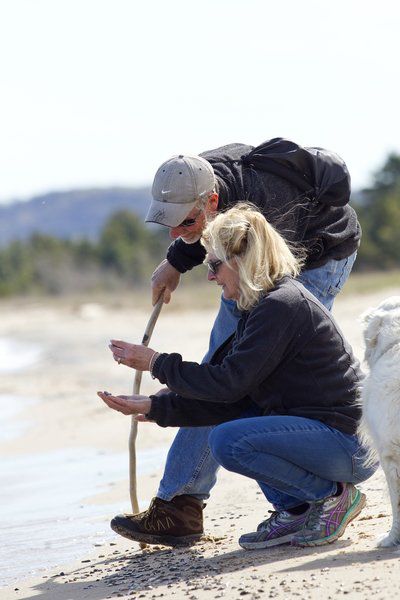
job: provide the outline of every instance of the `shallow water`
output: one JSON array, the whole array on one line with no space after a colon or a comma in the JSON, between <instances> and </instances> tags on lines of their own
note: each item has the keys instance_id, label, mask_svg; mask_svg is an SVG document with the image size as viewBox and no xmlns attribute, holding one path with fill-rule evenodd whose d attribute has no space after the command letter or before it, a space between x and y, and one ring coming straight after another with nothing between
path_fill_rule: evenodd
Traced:
<instances>
[{"instance_id":1,"label":"shallow water","mask_svg":"<svg viewBox=\"0 0 400 600\"><path fill-rule=\"evenodd\" d=\"M0 443L13 439L22 435L29 425L28 420L24 418L23 414L24 410L37 402L37 398L9 395L11 394L0 394ZM35 366L40 359L42 354L42 349L37 345L15 341L9 338L0 337L0 374L17 373L31 367Z\"/></svg>"},{"instance_id":2,"label":"shallow water","mask_svg":"<svg viewBox=\"0 0 400 600\"><path fill-rule=\"evenodd\" d=\"M0 430L0 443L9 441L21 436L30 424L29 420L23 414L25 409L35 404L38 400L34 398L31 398L6 394L0 394L0 421L1 425Z\"/></svg>"},{"instance_id":3,"label":"shallow water","mask_svg":"<svg viewBox=\"0 0 400 600\"><path fill-rule=\"evenodd\" d=\"M9 586L26 577L37 575L49 568L75 560L93 550L93 546L108 543L115 535L109 527L110 517L119 512L129 510L128 492L126 505L105 505L91 504L83 499L108 490L117 481L126 479L128 471L128 454L109 454L90 448L81 448L55 451L51 453L3 459L1 465L0 488L0 512L1 516L0 535L0 585ZM157 468L164 459L167 450L158 448L137 453L138 474L148 473ZM142 504L147 506L148 500L143 498Z\"/></svg>"},{"instance_id":4,"label":"shallow water","mask_svg":"<svg viewBox=\"0 0 400 600\"><path fill-rule=\"evenodd\" d=\"M42 352L41 348L37 345L15 341L9 338L0 338L0 373L11 373L16 372L34 365L38 362L41 356Z\"/></svg>"},{"instance_id":5,"label":"shallow water","mask_svg":"<svg viewBox=\"0 0 400 600\"><path fill-rule=\"evenodd\" d=\"M21 579L43 573L49 568L71 562L91 552L94 546L107 544L116 536L109 527L110 516L130 509L128 489L124 506L89 503L86 499L108 491L115 482L126 479L128 472L128 453L118 454L107 453L88 447L81 448L64 449L44 454L27 454L22 456L2 458L0 468L0 586L11 586ZM22 436L31 423L24 417L24 410L40 400L33 398L0 394L0 443ZM42 351L40 347L11 340L7 338L0 338L0 373L16 373L35 366L41 358ZM144 474L155 470L165 458L166 449L159 448L137 453L138 474ZM142 506L148 505L148 499L142 499Z\"/></svg>"}]
</instances>

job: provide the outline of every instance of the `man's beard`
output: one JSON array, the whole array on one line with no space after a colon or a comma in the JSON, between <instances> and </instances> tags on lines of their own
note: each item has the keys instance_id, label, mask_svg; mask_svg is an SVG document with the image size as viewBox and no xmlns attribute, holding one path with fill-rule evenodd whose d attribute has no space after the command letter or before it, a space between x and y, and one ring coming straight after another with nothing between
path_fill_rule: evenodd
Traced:
<instances>
[{"instance_id":1,"label":"man's beard","mask_svg":"<svg viewBox=\"0 0 400 600\"><path fill-rule=\"evenodd\" d=\"M185 236L180 236L181 238L185 243L190 245L195 243L199 241L201 237L201 234L196 233L192 233L194 234L183 237Z\"/></svg>"}]
</instances>

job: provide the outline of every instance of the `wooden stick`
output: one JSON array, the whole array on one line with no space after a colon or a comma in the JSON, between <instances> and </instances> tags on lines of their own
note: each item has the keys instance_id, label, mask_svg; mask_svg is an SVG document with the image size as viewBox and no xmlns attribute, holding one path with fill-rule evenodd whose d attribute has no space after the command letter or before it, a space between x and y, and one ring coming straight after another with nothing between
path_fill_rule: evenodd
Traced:
<instances>
[{"instance_id":1,"label":"wooden stick","mask_svg":"<svg viewBox=\"0 0 400 600\"><path fill-rule=\"evenodd\" d=\"M137 427L138 423L132 416L131 423L131 427L129 439L129 474L130 496L133 513L136 514L139 512L139 508L137 494L136 458L136 449ZM142 341L142 345L148 346L152 334L163 304L163 295L162 293L154 308L146 328ZM136 370L133 387L133 394L137 395L140 393L140 389L142 376L142 371ZM140 544L144 548L145 545Z\"/></svg>"}]
</instances>

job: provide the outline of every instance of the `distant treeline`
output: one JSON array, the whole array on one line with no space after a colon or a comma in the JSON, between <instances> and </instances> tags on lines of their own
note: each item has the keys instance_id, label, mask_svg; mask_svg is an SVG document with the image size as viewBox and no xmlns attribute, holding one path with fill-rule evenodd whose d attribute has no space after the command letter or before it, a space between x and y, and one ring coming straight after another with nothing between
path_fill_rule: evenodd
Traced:
<instances>
[{"instance_id":1,"label":"distant treeline","mask_svg":"<svg viewBox=\"0 0 400 600\"><path fill-rule=\"evenodd\" d=\"M363 191L358 202L353 204L356 209L362 228L363 234L356 264L356 270L386 270L400 267L400 155L394 154L389 155L383 167L376 172L371 187Z\"/></svg>"},{"instance_id":2,"label":"distant treeline","mask_svg":"<svg viewBox=\"0 0 400 600\"><path fill-rule=\"evenodd\" d=\"M64 240L41 234L35 234L27 241L15 241L0 251L0 296L8 296L35 293L59 295L67 293L83 291L87 292L102 291L116 287L133 287L147 284L154 268L164 256L169 242L166 229L149 230L136 215L128 211L119 211L109 218L97 242ZM400 155L391 154L382 168L376 173L371 187L362 191L354 205L364 232L355 270L379 270L399 268L400 258ZM195 269L194 278L204 278L204 272Z\"/></svg>"},{"instance_id":3,"label":"distant treeline","mask_svg":"<svg viewBox=\"0 0 400 600\"><path fill-rule=\"evenodd\" d=\"M165 229L155 232L149 231L137 216L128 211L121 211L114 214L107 222L103 229L98 242L65 240L41 234L35 234L27 241L15 241L0 252L0 296L8 296L16 294L43 293L57 295L82 291L104 291L114 286L135 287L148 280L155 266L165 254L168 241Z\"/></svg>"}]
</instances>

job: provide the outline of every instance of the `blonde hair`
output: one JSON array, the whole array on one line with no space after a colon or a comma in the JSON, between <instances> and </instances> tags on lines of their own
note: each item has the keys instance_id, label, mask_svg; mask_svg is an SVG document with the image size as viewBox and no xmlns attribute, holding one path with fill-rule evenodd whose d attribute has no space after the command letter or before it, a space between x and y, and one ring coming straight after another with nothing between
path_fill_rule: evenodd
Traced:
<instances>
[{"instance_id":1,"label":"blonde hair","mask_svg":"<svg viewBox=\"0 0 400 600\"><path fill-rule=\"evenodd\" d=\"M228 211L221 213L208 223L202 235L201 242L208 252L212 252L220 260L225 262L235 257L238 268L240 294L236 301L239 309L248 310L256 304L262 294L267 292L274 287L277 281L285 275L296 277L299 273L304 263L305 253L301 248L290 247L284 239L266 219L258 209L251 204L240 203Z\"/></svg>"}]
</instances>

